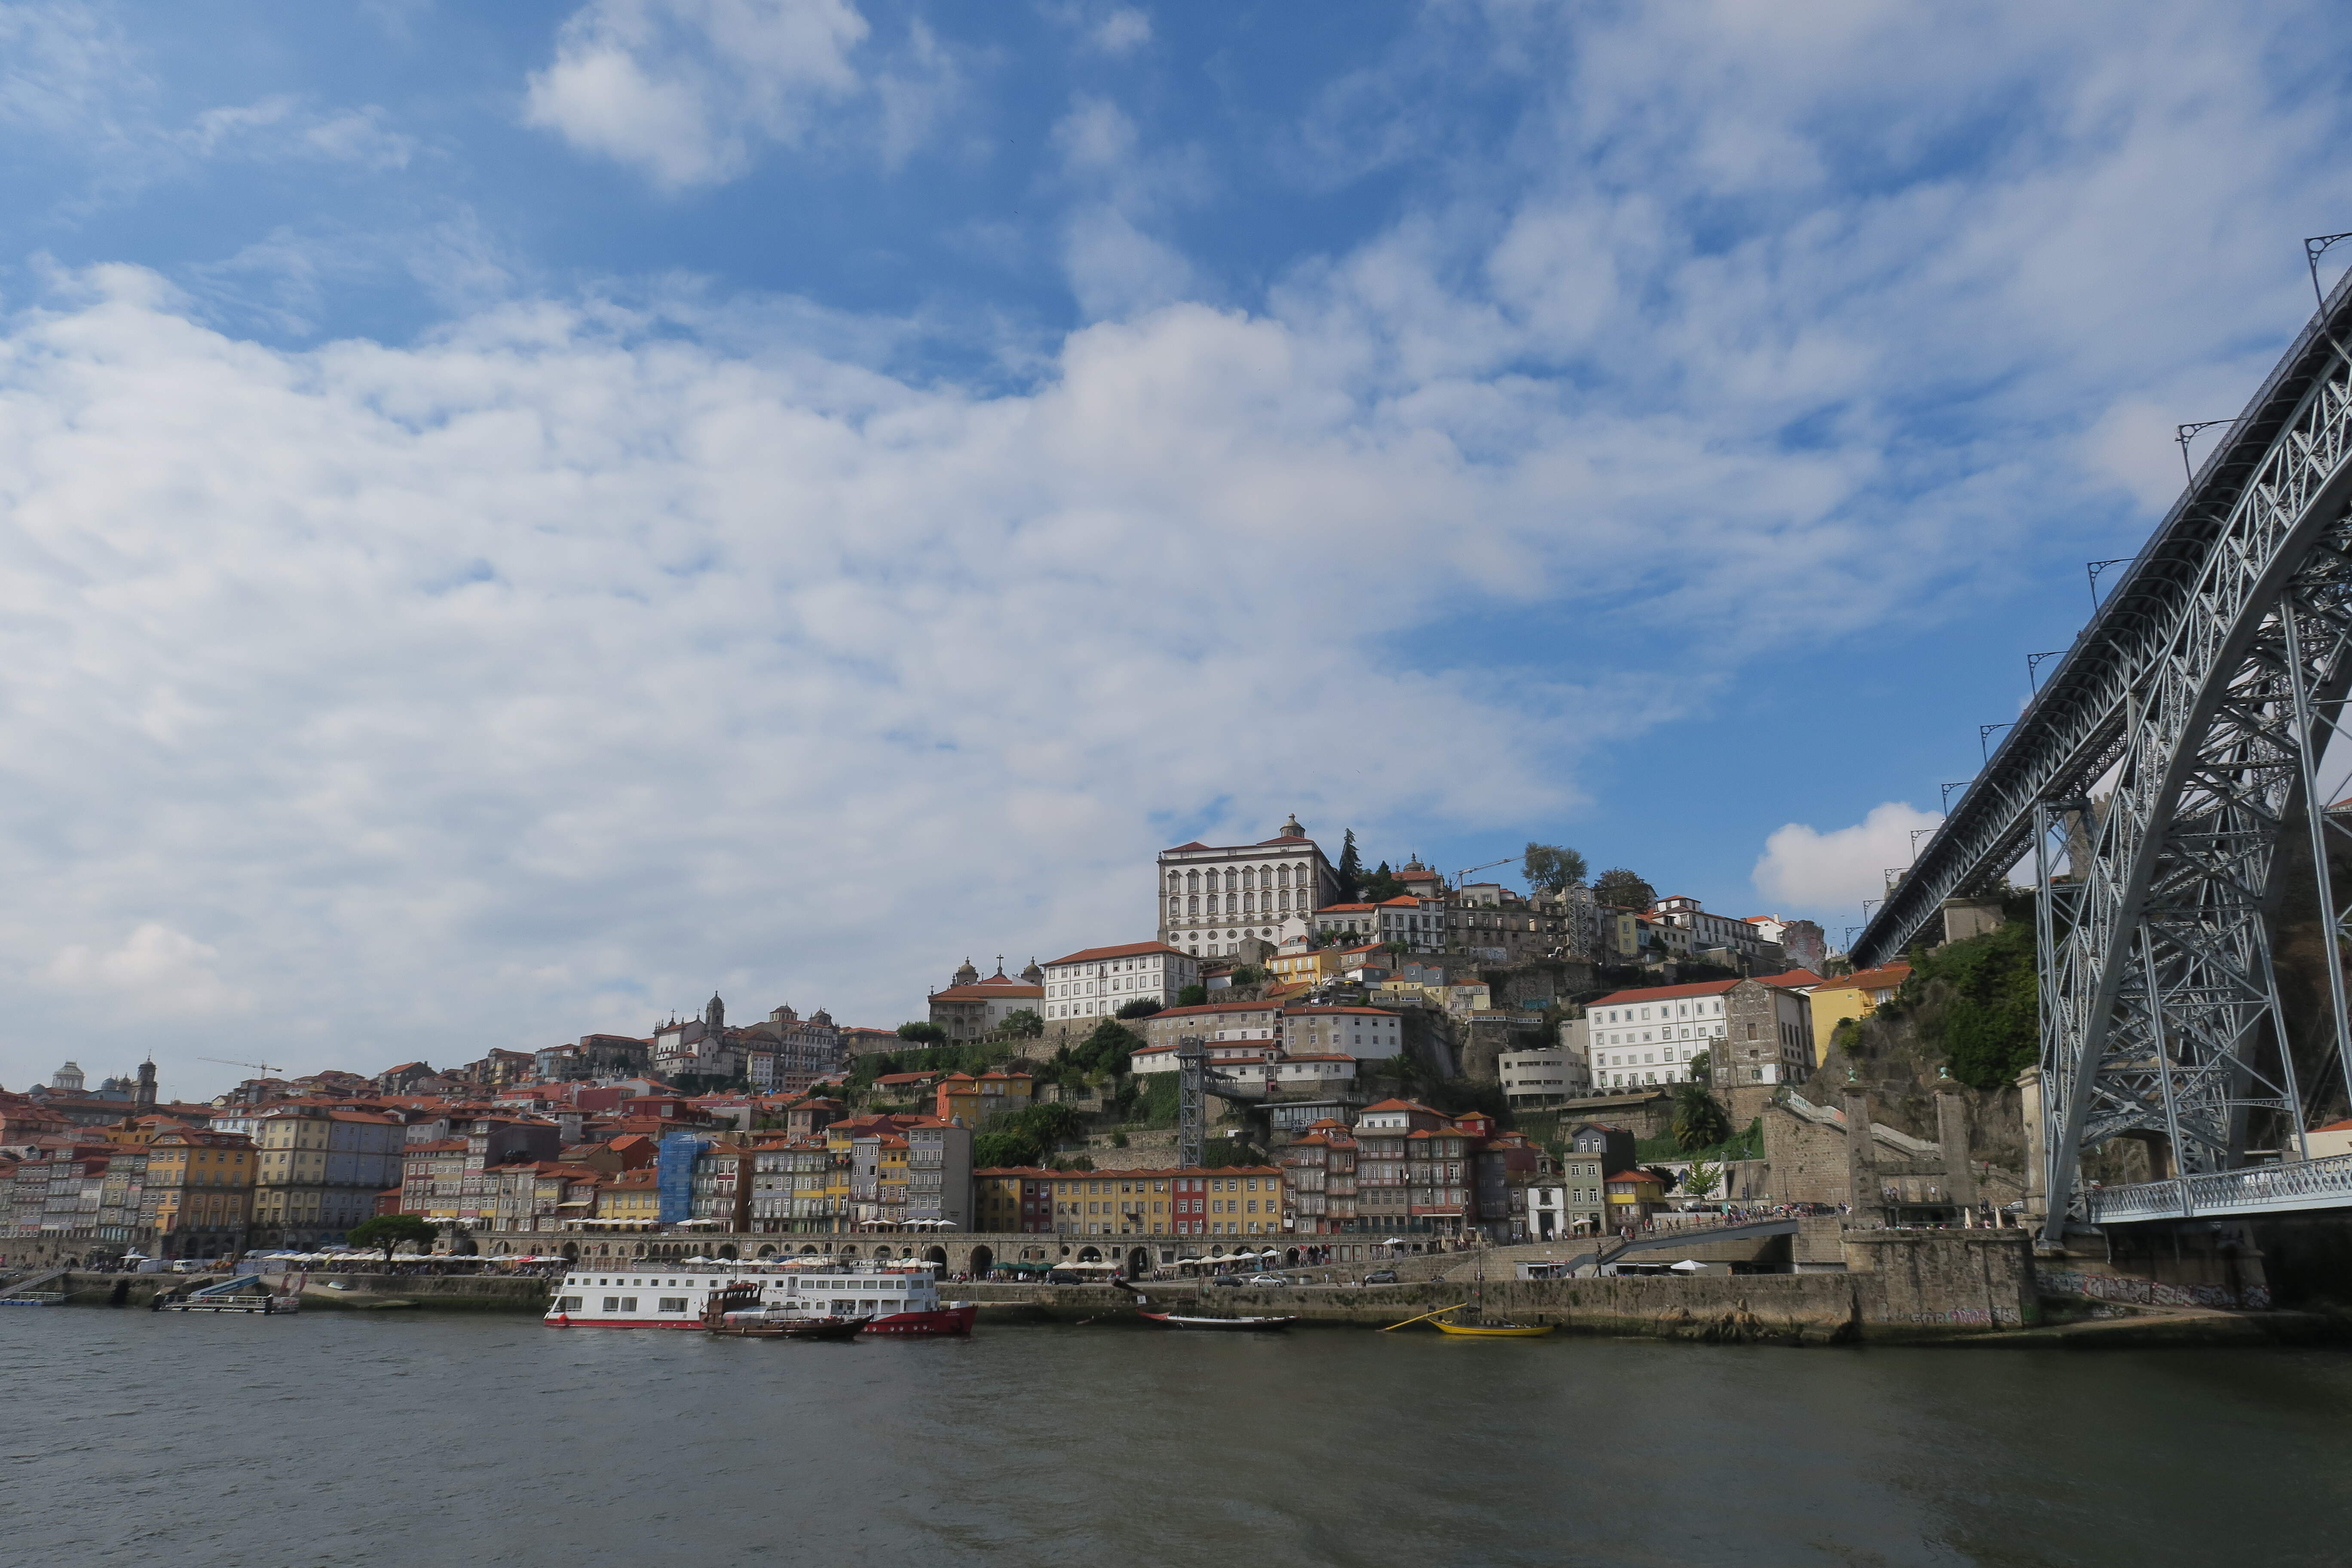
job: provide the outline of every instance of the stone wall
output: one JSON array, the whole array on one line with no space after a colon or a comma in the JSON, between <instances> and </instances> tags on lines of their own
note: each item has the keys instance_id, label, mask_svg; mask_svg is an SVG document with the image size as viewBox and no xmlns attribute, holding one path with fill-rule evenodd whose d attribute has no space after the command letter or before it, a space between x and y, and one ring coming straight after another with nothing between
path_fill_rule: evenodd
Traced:
<instances>
[{"instance_id":1,"label":"stone wall","mask_svg":"<svg viewBox=\"0 0 2352 1568\"><path fill-rule=\"evenodd\" d=\"M1817 1123L1777 1104L1762 1111L1764 1158L1768 1168L1767 1187L1774 1202L1837 1205L1847 1201L1849 1193L1849 1142L1843 1128Z\"/></svg>"},{"instance_id":2,"label":"stone wall","mask_svg":"<svg viewBox=\"0 0 2352 1568\"><path fill-rule=\"evenodd\" d=\"M1849 1276L1855 1285L1858 1311L1871 1323L1956 1329L1997 1329L2019 1327L2039 1321L2038 1299L2029 1233L2014 1229L1847 1231L1843 1238Z\"/></svg>"}]
</instances>

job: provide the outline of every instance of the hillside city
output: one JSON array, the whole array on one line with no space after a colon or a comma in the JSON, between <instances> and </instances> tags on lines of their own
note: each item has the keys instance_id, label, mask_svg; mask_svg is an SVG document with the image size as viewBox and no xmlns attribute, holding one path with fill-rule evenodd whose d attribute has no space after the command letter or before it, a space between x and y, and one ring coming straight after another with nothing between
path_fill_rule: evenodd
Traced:
<instances>
[{"instance_id":1,"label":"hillside city","mask_svg":"<svg viewBox=\"0 0 2352 1568\"><path fill-rule=\"evenodd\" d=\"M1007 1267L1070 1257L1078 1238L1172 1237L1189 1257L1255 1238L1290 1258L1367 1257L1362 1243L1422 1249L1628 1232L1673 1211L1744 1205L1955 1220L2016 1195L2011 1173L1972 1156L1960 1084L1908 1099L1936 1109L1877 1123L1865 1093L1823 1089L1832 1047L1901 994L1909 964L1854 974L1809 921L1719 915L1619 868L1591 878L1574 851L1532 843L1516 864L1528 890L1407 861L1364 869L1351 831L1333 860L1293 816L1261 843L1168 848L1153 868L1152 934L984 973L968 958L896 1028L851 1026L785 1005L737 1023L716 994L698 1016L666 1017L642 1037L604 1034L451 1064L254 1076L205 1104L163 1099L152 1061L94 1086L69 1062L46 1084L0 1093L0 1262L204 1258L336 1246L377 1216L412 1216L414 1247L499 1256L562 1235L572 1256L678 1255L652 1237L895 1237L945 1230L1066 1239L1002 1255ZM1196 1163L1178 1154L1178 1049L1189 1039L1206 1056L1208 1139ZM1857 1135L1878 1175L1871 1192L1853 1190ZM1965 937L1998 931L1998 910L1983 909Z\"/></svg>"}]
</instances>

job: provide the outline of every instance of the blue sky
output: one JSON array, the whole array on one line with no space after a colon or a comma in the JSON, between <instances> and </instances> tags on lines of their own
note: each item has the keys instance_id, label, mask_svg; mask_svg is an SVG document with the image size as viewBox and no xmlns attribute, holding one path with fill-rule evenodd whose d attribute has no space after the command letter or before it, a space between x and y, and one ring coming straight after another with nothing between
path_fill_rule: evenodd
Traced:
<instances>
[{"instance_id":1,"label":"blue sky","mask_svg":"<svg viewBox=\"0 0 2352 1568\"><path fill-rule=\"evenodd\" d=\"M2342 18L2329 7L1015 4L982 7L818 0L377 1L344 6L0 4L0 972L14 1004L0 1083L156 1055L177 1092L209 1094L237 1075L200 1057L365 1068L648 1025L710 993L895 1025L963 957L1024 959L1148 932L1150 856L1188 837L1261 837L1294 809L1321 838L1457 868L1553 840L1731 911L1813 915L1836 937L2026 689L2025 654L2065 646L2088 606L2084 562L2132 552L2179 485L2173 424L2233 413L2309 305L2299 238L2352 226Z\"/></svg>"}]
</instances>

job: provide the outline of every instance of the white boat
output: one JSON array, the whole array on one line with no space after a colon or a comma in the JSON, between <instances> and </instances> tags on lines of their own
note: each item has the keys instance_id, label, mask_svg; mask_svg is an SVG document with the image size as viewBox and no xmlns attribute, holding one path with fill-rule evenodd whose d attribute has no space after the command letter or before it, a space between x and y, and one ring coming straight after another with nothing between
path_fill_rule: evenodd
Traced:
<instances>
[{"instance_id":1,"label":"white boat","mask_svg":"<svg viewBox=\"0 0 2352 1568\"><path fill-rule=\"evenodd\" d=\"M736 1310L758 1310L761 1323L824 1319L858 1319L863 1332L909 1335L969 1332L977 1305L961 1302L940 1303L933 1265L860 1267L839 1263L758 1268L575 1268L556 1286L543 1321L548 1326L702 1329L711 1296L724 1289L758 1286L757 1303Z\"/></svg>"}]
</instances>

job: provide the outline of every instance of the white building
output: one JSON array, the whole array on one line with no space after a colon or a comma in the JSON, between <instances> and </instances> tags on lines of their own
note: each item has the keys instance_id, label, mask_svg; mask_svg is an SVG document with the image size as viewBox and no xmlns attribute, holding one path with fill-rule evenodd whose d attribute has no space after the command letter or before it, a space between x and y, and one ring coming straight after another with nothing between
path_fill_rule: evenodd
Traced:
<instances>
[{"instance_id":1,"label":"white building","mask_svg":"<svg viewBox=\"0 0 2352 1568\"><path fill-rule=\"evenodd\" d=\"M1080 950L1043 965L1044 1013L1050 1031L1070 1020L1092 1021L1116 1015L1120 1008L1139 1000L1152 1000L1166 1007L1175 1005L1183 988L1200 984L1200 963L1192 954L1162 942L1153 942Z\"/></svg>"},{"instance_id":2,"label":"white building","mask_svg":"<svg viewBox=\"0 0 2352 1568\"><path fill-rule=\"evenodd\" d=\"M1447 946L1447 906L1442 901L1406 894L1375 904L1335 904L1320 907L1314 914L1315 924L1326 936L1337 941L1363 941L1381 944L1398 943L1415 952L1441 952Z\"/></svg>"},{"instance_id":3,"label":"white building","mask_svg":"<svg viewBox=\"0 0 2352 1568\"><path fill-rule=\"evenodd\" d=\"M955 973L948 988L928 994L929 1020L941 1027L951 1040L977 1039L998 1029L1014 1012L1041 1010L1043 998L1042 972L1034 962L1017 978L1004 974L1001 954L996 973L982 979L968 957Z\"/></svg>"},{"instance_id":4,"label":"white building","mask_svg":"<svg viewBox=\"0 0 2352 1568\"><path fill-rule=\"evenodd\" d=\"M1706 1054L1713 1041L1725 1038L1727 995L1739 981L1722 981L1619 992L1601 998L1588 1008L1592 1080L1599 1090L1686 1081L1692 1058Z\"/></svg>"},{"instance_id":5,"label":"white building","mask_svg":"<svg viewBox=\"0 0 2352 1568\"><path fill-rule=\"evenodd\" d=\"M1338 876L1293 814L1274 838L1249 846L1213 847L1195 841L1163 851L1158 858L1157 897L1160 940L1195 956L1231 956L1246 936L1275 942L1307 934L1314 911L1337 898Z\"/></svg>"},{"instance_id":6,"label":"white building","mask_svg":"<svg viewBox=\"0 0 2352 1568\"><path fill-rule=\"evenodd\" d=\"M1544 1049L1499 1054L1498 1075L1509 1106L1515 1109L1529 1109L1553 1105L1590 1093L1591 1086L1581 1056L1557 1046Z\"/></svg>"},{"instance_id":7,"label":"white building","mask_svg":"<svg viewBox=\"0 0 2352 1568\"><path fill-rule=\"evenodd\" d=\"M1651 914L1652 921L1682 934L1674 945L1686 955L1696 956L1720 948L1750 964L1779 966L1786 962L1780 942L1767 938L1765 928L1755 920L1728 918L1706 912L1697 900L1682 894L1661 899Z\"/></svg>"},{"instance_id":8,"label":"white building","mask_svg":"<svg viewBox=\"0 0 2352 1568\"><path fill-rule=\"evenodd\" d=\"M1286 1050L1296 1054L1342 1053L1360 1060L1385 1060L1405 1053L1401 1014L1373 1007L1295 1005L1285 1010L1283 1036Z\"/></svg>"}]
</instances>

